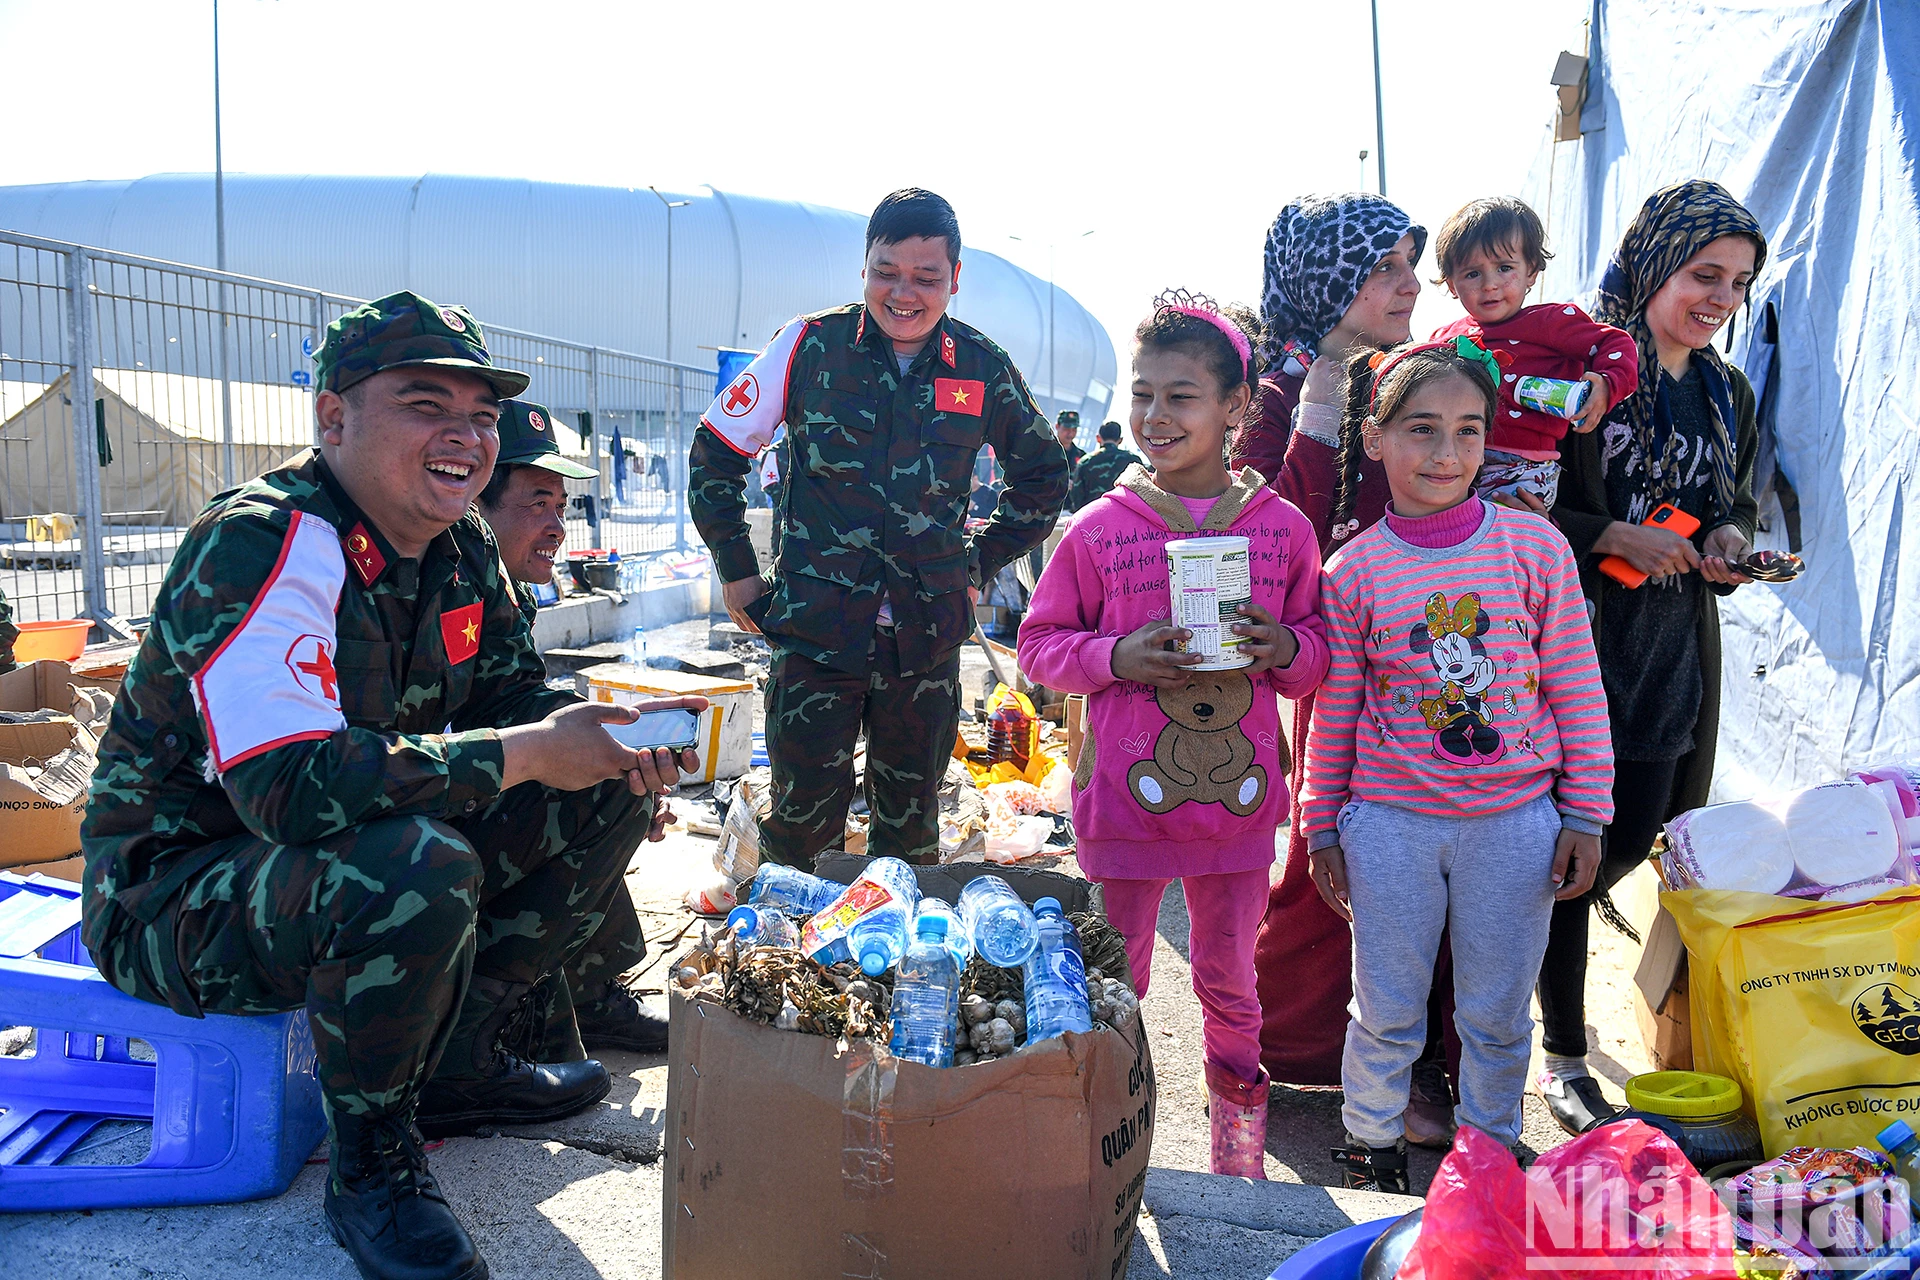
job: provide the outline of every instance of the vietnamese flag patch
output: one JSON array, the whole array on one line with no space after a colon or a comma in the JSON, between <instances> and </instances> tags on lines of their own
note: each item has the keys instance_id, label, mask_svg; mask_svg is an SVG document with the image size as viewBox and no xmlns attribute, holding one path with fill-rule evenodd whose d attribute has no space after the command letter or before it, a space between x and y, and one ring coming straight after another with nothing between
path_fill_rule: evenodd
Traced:
<instances>
[{"instance_id":1,"label":"vietnamese flag patch","mask_svg":"<svg viewBox=\"0 0 1920 1280\"><path fill-rule=\"evenodd\" d=\"M958 413L978 417L982 415L985 397L984 381L938 378L935 381L935 411L947 413Z\"/></svg>"},{"instance_id":2,"label":"vietnamese flag patch","mask_svg":"<svg viewBox=\"0 0 1920 1280\"><path fill-rule=\"evenodd\" d=\"M440 620L444 648L450 663L457 664L473 658L479 650L483 603L477 602L442 614Z\"/></svg>"}]
</instances>

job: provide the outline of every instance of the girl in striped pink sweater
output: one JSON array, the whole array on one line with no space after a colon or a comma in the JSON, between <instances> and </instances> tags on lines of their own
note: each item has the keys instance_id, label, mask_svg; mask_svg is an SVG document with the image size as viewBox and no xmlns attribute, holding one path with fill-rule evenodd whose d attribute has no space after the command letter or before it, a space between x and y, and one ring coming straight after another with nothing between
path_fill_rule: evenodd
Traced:
<instances>
[{"instance_id":1,"label":"girl in striped pink sweater","mask_svg":"<svg viewBox=\"0 0 1920 1280\"><path fill-rule=\"evenodd\" d=\"M1450 929L1462 1063L1457 1120L1516 1143L1532 1036L1529 997L1545 946L1553 900L1584 894L1599 862L1599 833L1611 817L1612 761L1606 707L1574 559L1562 534L1543 517L1486 504L1472 490L1495 405L1499 365L1469 337L1358 357L1350 371L1349 415L1361 415L1364 450L1385 469L1393 499L1385 519L1357 536L1328 564L1321 598L1332 665L1318 695L1308 742L1307 797L1302 808L1314 879L1328 903L1354 923L1354 994L1342 1065L1347 1149L1335 1153L1350 1187L1407 1191L1404 1129L1411 1067L1425 1044L1429 989L1441 930Z\"/></svg>"}]
</instances>

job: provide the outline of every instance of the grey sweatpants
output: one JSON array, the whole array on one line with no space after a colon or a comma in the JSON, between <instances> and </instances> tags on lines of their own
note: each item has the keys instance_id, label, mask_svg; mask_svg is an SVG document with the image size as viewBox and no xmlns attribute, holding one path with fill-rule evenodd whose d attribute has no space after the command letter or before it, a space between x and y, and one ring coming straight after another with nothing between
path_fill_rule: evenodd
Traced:
<instances>
[{"instance_id":1,"label":"grey sweatpants","mask_svg":"<svg viewBox=\"0 0 1920 1280\"><path fill-rule=\"evenodd\" d=\"M1529 1001L1546 946L1554 889L1549 876L1562 820L1549 794L1511 809L1482 817L1441 817L1374 802L1356 802L1342 812L1340 826L1353 918L1354 994L1343 1054L1344 1120L1348 1132L1369 1146L1389 1146L1402 1136L1412 1067L1425 1044L1428 1000L1440 936L1449 929L1455 978L1455 1022L1462 1048L1457 1122L1476 1126L1509 1145L1518 1140L1533 1024Z\"/></svg>"}]
</instances>

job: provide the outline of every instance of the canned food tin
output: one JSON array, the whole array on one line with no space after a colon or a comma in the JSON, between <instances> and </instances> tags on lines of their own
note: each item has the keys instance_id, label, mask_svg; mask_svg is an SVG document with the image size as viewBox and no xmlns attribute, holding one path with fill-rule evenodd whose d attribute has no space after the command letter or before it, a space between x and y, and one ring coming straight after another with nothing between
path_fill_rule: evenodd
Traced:
<instances>
[{"instance_id":1,"label":"canned food tin","mask_svg":"<svg viewBox=\"0 0 1920 1280\"><path fill-rule=\"evenodd\" d=\"M1524 375L1516 380L1513 387L1513 399L1524 407L1564 419L1572 419L1578 416L1593 388L1591 383L1585 380L1571 381Z\"/></svg>"},{"instance_id":2,"label":"canned food tin","mask_svg":"<svg viewBox=\"0 0 1920 1280\"><path fill-rule=\"evenodd\" d=\"M1208 660L1189 669L1206 670L1232 669L1252 665L1253 658L1240 650L1245 638L1231 631L1233 624L1244 620L1237 610L1250 601L1249 540L1245 536L1223 535L1170 541L1165 547L1170 572L1172 622L1191 632L1191 639L1182 646L1184 652L1203 654Z\"/></svg>"}]
</instances>

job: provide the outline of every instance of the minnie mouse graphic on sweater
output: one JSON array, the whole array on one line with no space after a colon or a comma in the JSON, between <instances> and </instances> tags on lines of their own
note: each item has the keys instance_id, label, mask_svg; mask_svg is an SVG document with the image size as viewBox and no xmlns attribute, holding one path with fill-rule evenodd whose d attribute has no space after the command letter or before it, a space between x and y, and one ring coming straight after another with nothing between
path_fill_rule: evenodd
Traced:
<instances>
[{"instance_id":1,"label":"minnie mouse graphic on sweater","mask_svg":"<svg viewBox=\"0 0 1920 1280\"><path fill-rule=\"evenodd\" d=\"M1444 593L1436 592L1426 601L1426 621L1413 627L1408 641L1412 650L1428 657L1441 682L1439 696L1421 698L1418 705L1427 726L1436 731L1431 754L1440 761L1469 766L1484 766L1496 763L1507 753L1505 739L1491 724L1491 711L1484 696L1499 673L1482 640L1491 624L1476 592L1464 593L1450 611Z\"/></svg>"}]
</instances>

